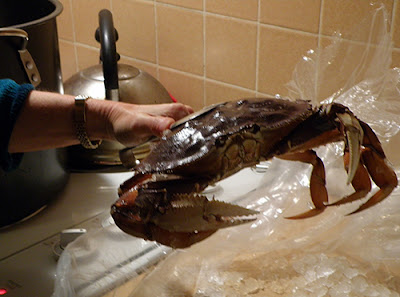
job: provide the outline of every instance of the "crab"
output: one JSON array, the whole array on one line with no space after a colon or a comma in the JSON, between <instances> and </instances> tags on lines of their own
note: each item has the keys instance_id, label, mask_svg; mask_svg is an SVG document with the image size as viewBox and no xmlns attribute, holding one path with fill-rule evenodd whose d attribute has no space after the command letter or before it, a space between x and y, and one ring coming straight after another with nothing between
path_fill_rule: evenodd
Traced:
<instances>
[{"instance_id":1,"label":"crab","mask_svg":"<svg viewBox=\"0 0 400 297\"><path fill-rule=\"evenodd\" d=\"M357 118L347 107L337 103L326 104L313 107L309 101L301 100L292 101L272 98L253 98L226 102L211 106L178 122L157 141L152 140L151 152L133 168L133 176L119 186L119 199L111 206L111 214L117 226L125 232L137 237L155 241L174 248L186 248L210 236L219 229L251 222L256 219L257 211L213 199L209 200L201 192L208 187L246 167L254 166L261 161L276 158L307 163L312 166L310 181L310 194L313 208L288 219L304 219L320 214L329 206L345 204L364 198L371 190L371 178L379 189L352 213L356 213L375 205L387 197L397 185L397 176L388 163L381 145L373 130L365 123ZM327 190L325 186L325 173L324 164L313 149L319 146L344 140L344 166L347 171L348 181L354 187L354 192L334 203L329 204ZM124 164L136 164L132 148L122 150L120 156Z\"/></svg>"}]
</instances>

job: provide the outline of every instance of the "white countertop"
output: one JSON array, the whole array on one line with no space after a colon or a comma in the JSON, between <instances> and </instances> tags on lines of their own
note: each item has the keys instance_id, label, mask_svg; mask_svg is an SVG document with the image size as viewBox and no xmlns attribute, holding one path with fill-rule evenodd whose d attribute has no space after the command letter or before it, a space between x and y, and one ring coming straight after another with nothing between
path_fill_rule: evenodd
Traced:
<instances>
[{"instance_id":1,"label":"white countertop","mask_svg":"<svg viewBox=\"0 0 400 297\"><path fill-rule=\"evenodd\" d=\"M62 230L71 228L110 209L111 204L118 198L117 191L120 184L133 174L129 172L121 173L75 173L71 174L68 182L63 192L42 211L33 217L25 221L4 229L0 231L0 260L57 234Z\"/></svg>"}]
</instances>

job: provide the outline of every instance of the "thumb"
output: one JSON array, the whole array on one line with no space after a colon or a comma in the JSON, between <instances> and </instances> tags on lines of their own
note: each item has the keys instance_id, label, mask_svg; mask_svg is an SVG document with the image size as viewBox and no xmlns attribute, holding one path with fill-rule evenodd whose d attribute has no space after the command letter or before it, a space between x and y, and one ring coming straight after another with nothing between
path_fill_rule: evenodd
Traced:
<instances>
[{"instance_id":1,"label":"thumb","mask_svg":"<svg viewBox=\"0 0 400 297\"><path fill-rule=\"evenodd\" d=\"M155 117L153 117L153 122L151 126L150 124L151 131L154 135L159 136L161 136L162 135L164 130L168 129L175 121L175 120L169 117L157 116Z\"/></svg>"}]
</instances>

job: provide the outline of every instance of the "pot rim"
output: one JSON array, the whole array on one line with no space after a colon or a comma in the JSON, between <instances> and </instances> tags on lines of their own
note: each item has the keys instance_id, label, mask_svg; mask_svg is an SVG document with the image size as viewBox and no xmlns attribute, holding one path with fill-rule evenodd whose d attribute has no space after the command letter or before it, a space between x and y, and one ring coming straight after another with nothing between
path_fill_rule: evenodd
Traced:
<instances>
[{"instance_id":1,"label":"pot rim","mask_svg":"<svg viewBox=\"0 0 400 297\"><path fill-rule=\"evenodd\" d=\"M23 29L28 27L31 26L37 25L48 21L52 19L57 17L63 10L63 5L57 0L48 0L48 2L51 2L55 7L55 9L49 14L41 18L31 21L24 23L8 26L14 28L18 28Z\"/></svg>"}]
</instances>

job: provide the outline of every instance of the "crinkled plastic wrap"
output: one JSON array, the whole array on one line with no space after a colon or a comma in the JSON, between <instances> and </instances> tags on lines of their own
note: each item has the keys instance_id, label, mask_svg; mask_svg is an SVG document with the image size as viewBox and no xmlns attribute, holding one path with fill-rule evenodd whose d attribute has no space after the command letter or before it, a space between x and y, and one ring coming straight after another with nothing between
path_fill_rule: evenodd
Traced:
<instances>
[{"instance_id":1,"label":"crinkled plastic wrap","mask_svg":"<svg viewBox=\"0 0 400 297\"><path fill-rule=\"evenodd\" d=\"M400 189L395 189L391 196L376 206L354 215L346 216L358 207L360 202L329 208L319 216L303 220L289 220L284 217L303 212L310 207L309 178L312 169L306 164L275 159L265 163L269 167L257 184L256 189L238 198L239 204L261 211L254 223L221 230L209 238L187 249L173 251L152 270L138 285L131 295L135 297L208 296L369 296L400 296ZM310 51L298 64L288 85L291 98L309 99L314 103L335 101L345 104L361 119L369 124L380 138L389 159L399 176L400 156L396 151L399 146L400 110L400 69L391 69L391 40L385 8L379 7L369 19L355 29L355 41L367 36L372 44L364 46L359 42L346 41L339 35L334 37L330 45L319 51ZM85 266L85 258L79 262L79 251L85 251L92 241L94 249L89 249L92 260L113 262L113 258L129 251L129 237L114 230L111 225L109 230L101 230L96 233L68 246L57 272L56 291L64 293L56 296L75 296L75 290L82 278L88 280L90 267ZM343 144L337 143L316 149L325 165L329 198L331 203L352 192L351 186L346 185L347 176L343 166ZM101 254L102 246L97 246L109 231L107 238L114 233L122 241L105 250L107 254ZM122 282L134 277L135 273L127 273L110 270L110 276ZM226 190L231 186L225 183L222 190Z\"/></svg>"},{"instance_id":2,"label":"crinkled plastic wrap","mask_svg":"<svg viewBox=\"0 0 400 297\"><path fill-rule=\"evenodd\" d=\"M146 241L136 238L124 233L114 224L108 224L108 219L104 219L105 224L104 228L95 230L83 235L67 246L60 257L57 265L55 287L53 297L100 296L134 278L146 267L155 263L167 253L171 249L152 242Z\"/></svg>"},{"instance_id":3,"label":"crinkled plastic wrap","mask_svg":"<svg viewBox=\"0 0 400 297\"><path fill-rule=\"evenodd\" d=\"M289 220L284 217L305 211L310 204L309 184L310 166L296 162L283 161L274 159L269 163L269 168L256 190L241 198L239 203L262 212L255 223L218 231L210 238L187 249L175 251L164 260L143 280L130 296L134 297L161 296L322 296L400 296L400 193L398 188L383 202L358 214L346 215L357 208L360 202L329 208L321 215L303 220ZM354 40L367 36L373 46L344 40L339 35L334 37L332 43L320 51L310 51L297 66L288 85L291 98L311 99L314 103L335 101L345 104L362 120L369 123L380 139L390 161L399 175L400 156L398 152L400 120L400 69L391 69L391 38L387 28L388 24L386 10L380 7L355 30ZM346 175L342 161L343 144L333 144L317 149L317 153L324 160L329 198L332 202L352 192L351 186L346 185Z\"/></svg>"}]
</instances>

